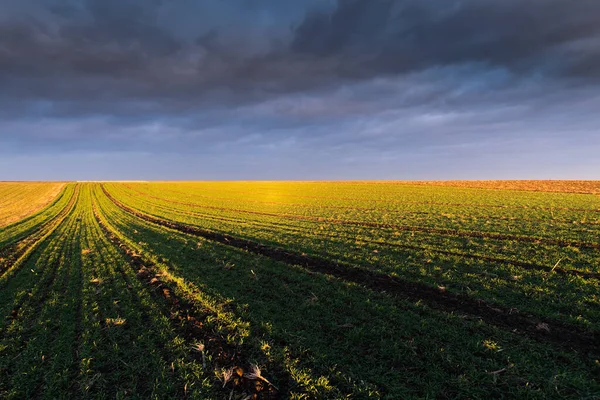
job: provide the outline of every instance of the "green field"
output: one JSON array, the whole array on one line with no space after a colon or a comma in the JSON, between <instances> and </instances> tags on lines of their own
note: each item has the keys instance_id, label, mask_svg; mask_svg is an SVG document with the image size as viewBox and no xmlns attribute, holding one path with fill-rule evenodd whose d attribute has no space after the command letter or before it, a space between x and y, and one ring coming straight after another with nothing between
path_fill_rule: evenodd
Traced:
<instances>
[{"instance_id":1,"label":"green field","mask_svg":"<svg viewBox=\"0 0 600 400\"><path fill-rule=\"evenodd\" d=\"M600 184L596 182L412 182L184 182L124 183L68 183L42 209L18 213L20 219L0 229L0 399L95 399L132 398L261 399L465 398L600 399ZM21 201L16 190L0 188L13 197L0 198L0 215L17 215ZM22 193L42 192L38 186Z\"/></svg>"}]
</instances>

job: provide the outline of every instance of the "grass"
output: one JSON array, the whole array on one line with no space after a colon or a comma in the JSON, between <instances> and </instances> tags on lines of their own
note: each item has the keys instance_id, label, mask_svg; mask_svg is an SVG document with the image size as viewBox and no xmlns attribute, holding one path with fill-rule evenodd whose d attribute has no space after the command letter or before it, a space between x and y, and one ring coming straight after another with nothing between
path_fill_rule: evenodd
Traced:
<instances>
[{"instance_id":1,"label":"grass","mask_svg":"<svg viewBox=\"0 0 600 400\"><path fill-rule=\"evenodd\" d=\"M490 184L442 186L402 183L167 182L157 183L66 184L58 198L33 215L0 229L0 252L5 255L0 284L0 398L34 398L284 398L301 399L324 398L598 398L600 394L600 321L598 297L600 198L593 193L595 183Z\"/></svg>"}]
</instances>

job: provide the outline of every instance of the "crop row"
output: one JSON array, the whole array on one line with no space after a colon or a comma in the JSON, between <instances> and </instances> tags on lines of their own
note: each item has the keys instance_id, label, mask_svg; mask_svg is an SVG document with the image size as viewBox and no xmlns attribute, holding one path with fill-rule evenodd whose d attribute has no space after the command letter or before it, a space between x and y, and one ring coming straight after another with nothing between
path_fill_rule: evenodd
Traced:
<instances>
[{"instance_id":1,"label":"crop row","mask_svg":"<svg viewBox=\"0 0 600 400\"><path fill-rule=\"evenodd\" d=\"M478 309L483 300L470 301L468 297L459 294L458 296L448 293L446 287L437 288L421 284L419 278L406 281L405 276L410 274L403 274L401 279L396 275L388 275L370 268L356 267L348 264L344 265L336 261L332 261L325 258L311 256L304 253L296 253L289 250L271 246L219 233L159 219L133 210L120 203L108 195L109 199L124 211L155 224L202 237L232 246L241 248L279 260L302 265L316 270L320 272L329 272L335 275L345 276L350 280L358 283L362 283L372 288L387 291L397 292L403 295L408 295L412 292L416 292L413 298L428 300L433 297L439 303L467 303L467 308ZM509 309L509 314L519 314L519 309L514 307ZM490 308L498 310L498 305L490 307L485 304L484 308ZM561 323L553 323L554 327ZM481 279L481 274L477 277Z\"/></svg>"},{"instance_id":2,"label":"crop row","mask_svg":"<svg viewBox=\"0 0 600 400\"><path fill-rule=\"evenodd\" d=\"M134 195L142 194L156 201L170 201L180 205L221 212L239 212L249 214L268 214L287 215L335 220L355 220L359 222L386 224L405 224L409 222L435 226L444 226L448 228L483 229L491 232L498 228L504 231L509 230L523 234L539 234L546 231L570 235L577 232L579 236L599 230L600 216L592 207L569 213L559 211L568 207L555 206L542 210L523 205L514 209L505 210L503 206L496 206L492 209L465 204L439 203L425 201L415 196L412 201L404 201L394 208L383 207L378 204L372 204L368 207L359 207L360 199L348 199L334 204L324 203L289 203L275 200L279 195L261 196L255 193L228 197L216 195L200 194L173 189L173 184L169 186L146 186L139 184L120 184L120 190L124 189ZM373 201L371 198L363 201Z\"/></svg>"},{"instance_id":3,"label":"crop row","mask_svg":"<svg viewBox=\"0 0 600 400\"><path fill-rule=\"evenodd\" d=\"M471 226L460 224L450 228L443 220L434 218L425 224L410 220L413 224L397 224L341 219L325 215L320 217L256 211L225 209L217 206L187 205L178 200L170 199L159 200L155 195L151 197L123 191L121 187L109 186L108 190L126 203L135 204L159 216L167 218L174 214L185 217L186 213L197 216L197 220L214 218L219 220L228 219L242 221L246 223L269 223L275 225L288 224L297 227L305 227L307 231L323 230L332 231L366 232L370 239L386 242L393 241L404 233L413 234L431 233L430 238L435 241L441 237L453 237L473 239L469 243L474 243L479 237L499 241L517 241L529 252L540 245L545 245L567 247L568 259L561 248L551 267L557 260L563 258L561 267L572 261L581 265L594 265L598 251L588 252L587 249L594 249L600 246L597 240L598 236L592 229L583 228L579 231L573 228L566 229L571 234L567 235L560 229L547 235L538 232L534 235L526 235L507 226L500 226L493 229L487 229L486 224ZM420 244L426 243L420 235ZM492 249L484 249L485 253L490 253ZM499 255L505 252L500 249ZM478 248L471 251L477 252ZM530 259L529 253L526 259Z\"/></svg>"},{"instance_id":4,"label":"crop row","mask_svg":"<svg viewBox=\"0 0 600 400\"><path fill-rule=\"evenodd\" d=\"M393 227L335 224L330 221L303 220L223 211L213 204L215 213L189 205L152 198L158 194L133 195L119 185L82 184L65 186L64 193L38 215L0 232L5 251L12 256L9 270L0 279L0 398L29 398L295 398L474 398L486 396L510 398L592 398L600 393L598 375L598 281L593 267L585 268L582 263L598 255L595 248L572 249L551 244L443 234L439 232L399 231ZM550 264L543 256L570 254L579 258ZM525 258L522 265L507 258L525 257L527 251L535 252L540 261ZM336 187L342 197L356 187ZM183 184L168 184L186 192Z\"/></svg>"},{"instance_id":5,"label":"crop row","mask_svg":"<svg viewBox=\"0 0 600 400\"><path fill-rule=\"evenodd\" d=\"M152 292L139 280L118 247L108 240L93 216L90 187L84 185L75 207L54 233L47 238L27 261L5 283L0 294L0 310L5 318L0 334L0 397L9 399L16 398L121 398L133 395L142 398L171 398L186 395L191 398L213 398L215 389L208 372L190 355L193 351L177 332L165 309L156 301Z\"/></svg>"},{"instance_id":6,"label":"crop row","mask_svg":"<svg viewBox=\"0 0 600 400\"><path fill-rule=\"evenodd\" d=\"M518 212L555 211L559 214L563 211L583 211L596 212L600 211L600 199L590 194L544 193L521 192L498 190L484 190L434 186L381 184L348 184L340 182L197 182L182 183L166 182L164 183L148 183L122 184L156 194L166 191L179 195L209 199L232 200L241 199L284 204L289 203L304 203L317 207L321 205L358 206L366 205L384 209L404 208L409 204L432 206L453 206L464 207L470 211L482 210L489 213L497 211Z\"/></svg>"},{"instance_id":7,"label":"crop row","mask_svg":"<svg viewBox=\"0 0 600 400\"><path fill-rule=\"evenodd\" d=\"M249 393L260 393L263 399L278 396L275 388L266 378L264 366L268 361L262 352L260 343L255 346L256 357L244 357L246 347L243 342L248 334L245 325L226 311L218 309L198 292L164 270L159 272L160 265L139 256L109 228L110 224L99 212L94 212L91 186L83 185L74 208L70 206L54 231L44 237L28 258L5 279L0 294L0 309L5 323L0 330L0 398L118 398L132 396L143 398L246 398ZM262 361L263 374L258 377L253 361ZM293 381L283 367L279 375ZM296 374L304 374L303 370L291 367Z\"/></svg>"},{"instance_id":8,"label":"crop row","mask_svg":"<svg viewBox=\"0 0 600 400\"><path fill-rule=\"evenodd\" d=\"M304 220L288 222L271 218L260 220L249 220L239 216L215 215L183 210L177 208L154 205L152 209L154 215L177 219L195 225L200 225L234 234L268 240L291 234L301 240L320 239L313 243L313 249L317 250L331 242L342 241L347 244L370 243L384 248L389 247L417 249L446 254L453 252L447 249L453 248L456 255L461 254L467 257L525 266L546 270L571 273L582 276L596 276L599 254L595 244L585 247L565 247L566 242L550 243L527 238L513 237L493 237L475 232L450 232L446 230L441 234L434 230L408 227L374 229L368 226L350 224L345 225L321 221L308 221ZM508 248L506 239L514 239ZM559 260L559 266L553 260Z\"/></svg>"},{"instance_id":9,"label":"crop row","mask_svg":"<svg viewBox=\"0 0 600 400\"><path fill-rule=\"evenodd\" d=\"M554 260L551 265L545 260L539 266L544 268L531 268L530 264L523 265L518 262L511 264L502 253L502 245L519 247L519 243L507 242L498 245L498 253L504 257L500 259L487 256L486 248L490 242L481 238L481 253L479 257L470 257L464 248L442 236L435 238L438 242L438 249L408 247L412 243L420 243L424 236L417 236L410 240L405 236L398 239L399 246L393 246L364 236L329 231L327 236L304 233L300 230L284 229L280 226L263 229L246 225L243 221L227 224L222 221L212 221L202 218L187 217L175 211L169 214L159 213L155 208L147 212L142 210L143 214L210 231L225 234L293 252L360 266L364 268L417 283L422 283L434 288L441 287L450 292L465 295L507 308L568 324L592 332L600 331L600 321L597 304L600 300L597 295L600 282L592 276L586 276L584 272L572 274L559 274L551 269L559 268ZM538 245L532 248L539 250L540 254L547 257L544 247ZM565 257L564 249L558 249L557 257ZM595 251L590 257L599 256Z\"/></svg>"},{"instance_id":10,"label":"crop row","mask_svg":"<svg viewBox=\"0 0 600 400\"><path fill-rule=\"evenodd\" d=\"M0 228L0 250L26 237L37 230L46 223L56 217L68 204L73 198L77 185L71 184L65 186L59 196L47 206L38 212L10 225Z\"/></svg>"},{"instance_id":11,"label":"crop row","mask_svg":"<svg viewBox=\"0 0 600 400\"><path fill-rule=\"evenodd\" d=\"M451 306L446 310L430 308L432 303L408 296L394 296L366 283L376 275L354 266L363 276L353 280L347 270L337 273L330 268L319 269L302 259L279 259L266 251L261 253L247 246L237 246L236 237L200 235L193 231L183 232L166 220L144 218L120 206L95 187L98 205L106 219L139 253L158 260L173 274L200 289L217 303L230 304L230 310L249 323L250 341L262 341L269 352L282 347L293 354L303 354L298 363L336 388L353 396L424 397L477 397L484 393L508 396L540 397L590 395L598 390L593 377L593 361L586 352L576 346L573 353L558 344L550 344L542 331L558 327L539 324L538 331L515 334L491 318L482 320ZM325 385L318 390L327 394ZM553 389L548 382L559 383ZM282 383L275 377L275 385ZM558 370L566 374L559 377Z\"/></svg>"}]
</instances>

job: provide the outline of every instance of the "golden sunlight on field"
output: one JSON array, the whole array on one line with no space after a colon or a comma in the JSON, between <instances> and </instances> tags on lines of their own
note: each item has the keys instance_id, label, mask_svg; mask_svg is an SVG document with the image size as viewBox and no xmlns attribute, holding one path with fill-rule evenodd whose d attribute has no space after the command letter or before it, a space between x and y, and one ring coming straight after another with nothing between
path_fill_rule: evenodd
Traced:
<instances>
[{"instance_id":1,"label":"golden sunlight on field","mask_svg":"<svg viewBox=\"0 0 600 400\"><path fill-rule=\"evenodd\" d=\"M42 209L56 198L64 186L64 183L8 183L0 182L0 227L5 226L28 216Z\"/></svg>"}]
</instances>

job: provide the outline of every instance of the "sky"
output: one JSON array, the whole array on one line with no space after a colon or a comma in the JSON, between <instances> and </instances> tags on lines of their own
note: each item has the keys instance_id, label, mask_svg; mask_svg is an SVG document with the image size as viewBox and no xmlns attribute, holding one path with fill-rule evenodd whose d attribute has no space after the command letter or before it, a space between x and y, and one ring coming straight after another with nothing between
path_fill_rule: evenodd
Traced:
<instances>
[{"instance_id":1,"label":"sky","mask_svg":"<svg viewBox=\"0 0 600 400\"><path fill-rule=\"evenodd\" d=\"M0 180L288 180L537 179L600 179L600 0L273 0L1 0L0 5Z\"/></svg>"}]
</instances>

